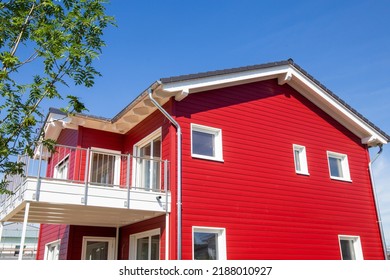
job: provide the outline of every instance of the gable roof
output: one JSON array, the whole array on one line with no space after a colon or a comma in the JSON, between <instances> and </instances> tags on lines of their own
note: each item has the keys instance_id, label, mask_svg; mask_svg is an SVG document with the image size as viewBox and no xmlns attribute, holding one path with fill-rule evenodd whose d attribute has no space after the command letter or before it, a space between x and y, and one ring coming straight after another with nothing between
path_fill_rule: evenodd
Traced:
<instances>
[{"instance_id":1,"label":"gable roof","mask_svg":"<svg viewBox=\"0 0 390 280\"><path fill-rule=\"evenodd\" d=\"M292 60L288 60L242 67L184 75L162 78L155 82L138 96L128 105L115 116L111 119L102 118L83 114L77 114L68 120L68 124L81 125L85 125L92 128L110 131L124 134L157 109L148 98L148 90L152 89L154 93L154 98L162 105L172 97L179 102L188 96L188 94L193 94L207 90L272 79L277 79L280 85L287 84L296 90L360 138L365 145L374 146L388 143L390 138L387 134L314 78Z\"/></svg>"}]
</instances>

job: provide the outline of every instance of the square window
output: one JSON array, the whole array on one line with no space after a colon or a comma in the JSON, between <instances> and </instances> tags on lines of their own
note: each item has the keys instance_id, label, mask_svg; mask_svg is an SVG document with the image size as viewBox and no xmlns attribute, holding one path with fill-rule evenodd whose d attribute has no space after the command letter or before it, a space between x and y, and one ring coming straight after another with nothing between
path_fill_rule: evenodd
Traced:
<instances>
[{"instance_id":1,"label":"square window","mask_svg":"<svg viewBox=\"0 0 390 280\"><path fill-rule=\"evenodd\" d=\"M308 170L307 160L306 155L306 150L305 146L298 145L294 144L293 146L294 156L294 160L296 173L301 174L309 175Z\"/></svg>"},{"instance_id":2,"label":"square window","mask_svg":"<svg viewBox=\"0 0 390 280\"><path fill-rule=\"evenodd\" d=\"M193 230L193 260L226 260L226 244L225 229L214 228L194 227Z\"/></svg>"},{"instance_id":3,"label":"square window","mask_svg":"<svg viewBox=\"0 0 390 280\"><path fill-rule=\"evenodd\" d=\"M339 236L339 242L341 254L341 258L344 260L362 260L363 258L362 250L359 236Z\"/></svg>"},{"instance_id":4,"label":"square window","mask_svg":"<svg viewBox=\"0 0 390 280\"><path fill-rule=\"evenodd\" d=\"M349 169L348 159L346 155L332 152L328 152L328 160L330 176L333 179L343 180L347 181L351 181Z\"/></svg>"},{"instance_id":5,"label":"square window","mask_svg":"<svg viewBox=\"0 0 390 280\"><path fill-rule=\"evenodd\" d=\"M193 157L221 161L223 161L222 152L222 133L221 129L214 128L195 124L191 124L191 153Z\"/></svg>"}]
</instances>

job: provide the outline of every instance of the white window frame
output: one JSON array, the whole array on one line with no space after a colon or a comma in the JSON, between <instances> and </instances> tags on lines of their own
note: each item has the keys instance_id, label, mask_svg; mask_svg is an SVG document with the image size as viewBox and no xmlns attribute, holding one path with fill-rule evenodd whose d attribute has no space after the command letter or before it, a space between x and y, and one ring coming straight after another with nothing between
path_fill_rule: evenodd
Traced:
<instances>
[{"instance_id":1,"label":"white window frame","mask_svg":"<svg viewBox=\"0 0 390 280\"><path fill-rule=\"evenodd\" d=\"M338 237L340 252L340 256L343 261L343 259L341 245L341 240L349 240L353 241L353 247L355 256L355 260L364 260L361 243L360 238L360 236L344 235L339 235Z\"/></svg>"},{"instance_id":2,"label":"white window frame","mask_svg":"<svg viewBox=\"0 0 390 280\"><path fill-rule=\"evenodd\" d=\"M89 182L91 182L92 178L92 171L93 153L105 153L110 155L115 156L115 160L114 167L115 168L114 173L114 179L113 186L117 188L120 184L120 174L121 170L120 166L121 162L121 152L116 150L105 149L101 148L91 147L90 153L89 166Z\"/></svg>"},{"instance_id":3,"label":"white window frame","mask_svg":"<svg viewBox=\"0 0 390 280\"><path fill-rule=\"evenodd\" d=\"M346 181L351 182L350 170L349 168L348 157L346 154L338 153L330 151L327 151L327 155L329 172L330 178L336 180ZM331 172L330 159L331 158L335 158L340 160L341 162L341 168L342 176L340 177L336 176L332 176Z\"/></svg>"},{"instance_id":4,"label":"white window frame","mask_svg":"<svg viewBox=\"0 0 390 280\"><path fill-rule=\"evenodd\" d=\"M191 156L195 158L205 159L210 160L219 161L223 162L223 152L222 131L221 129L207 126L191 123ZM210 156L199 154L193 153L193 131L196 131L209 134L214 135L214 156Z\"/></svg>"},{"instance_id":5,"label":"white window frame","mask_svg":"<svg viewBox=\"0 0 390 280\"><path fill-rule=\"evenodd\" d=\"M140 155L140 149L149 143L160 137L161 139L161 145L160 150L162 154L162 128L160 127L148 135L138 142L133 146L133 154L137 157L141 156ZM137 163L137 158L133 158L132 186L137 187L141 186L142 172L139 167L140 167L138 161ZM161 164L160 167L160 185L161 183L161 168ZM150 172L150 176L152 177L153 171L151 170ZM149 191L153 191L153 190L149 185ZM152 178L151 179L150 177L150 182L152 182ZM150 158L153 159L153 157ZM153 166L150 167L153 168Z\"/></svg>"},{"instance_id":6,"label":"white window frame","mask_svg":"<svg viewBox=\"0 0 390 280\"><path fill-rule=\"evenodd\" d=\"M309 175L308 168L307 158L306 153L306 147L301 145L293 144L293 152L294 160L295 170L297 174L308 175ZM297 165L297 160L299 163L300 171ZM297 151L299 156L297 158L296 154L296 150Z\"/></svg>"},{"instance_id":7,"label":"white window frame","mask_svg":"<svg viewBox=\"0 0 390 280\"><path fill-rule=\"evenodd\" d=\"M115 252L116 237L105 237L87 236L83 236L82 245L81 261L82 260L86 260L87 244L88 241L97 242L108 242L108 250L107 259L110 260L114 260Z\"/></svg>"},{"instance_id":8,"label":"white window frame","mask_svg":"<svg viewBox=\"0 0 390 280\"><path fill-rule=\"evenodd\" d=\"M192 229L192 259L194 260L195 251L194 236L196 232L201 233L216 233L218 238L217 243L217 260L227 260L226 239L226 229L224 228L213 227L193 226Z\"/></svg>"},{"instance_id":9,"label":"white window frame","mask_svg":"<svg viewBox=\"0 0 390 280\"><path fill-rule=\"evenodd\" d=\"M154 229L138 233L130 235L129 238L129 260L136 260L137 252L137 240L141 238L148 237L150 242L152 236L159 235L159 258L160 260L161 250L161 232L160 228L155 228L157 229ZM149 246L149 250L148 255L150 261L151 253L151 246Z\"/></svg>"},{"instance_id":10,"label":"white window frame","mask_svg":"<svg viewBox=\"0 0 390 280\"><path fill-rule=\"evenodd\" d=\"M69 169L69 159L70 157L68 153L63 159L56 164L54 168L54 172L53 176L55 179L59 179L66 180L68 179ZM66 171L67 169L66 178L60 178L59 175L63 173L61 173L59 172L59 168L64 165L66 165Z\"/></svg>"},{"instance_id":11,"label":"white window frame","mask_svg":"<svg viewBox=\"0 0 390 280\"><path fill-rule=\"evenodd\" d=\"M60 249L61 239L59 239L45 244L44 260L58 260L59 258ZM51 254L50 248L52 248L54 247L56 253L54 253L54 254L55 259ZM49 259L49 255L50 253L50 257Z\"/></svg>"}]
</instances>

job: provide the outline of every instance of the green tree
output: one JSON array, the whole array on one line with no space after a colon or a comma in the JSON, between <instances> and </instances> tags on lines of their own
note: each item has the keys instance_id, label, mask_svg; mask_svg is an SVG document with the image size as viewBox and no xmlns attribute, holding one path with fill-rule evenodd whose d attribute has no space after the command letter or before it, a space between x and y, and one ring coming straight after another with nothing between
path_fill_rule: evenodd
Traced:
<instances>
[{"instance_id":1,"label":"green tree","mask_svg":"<svg viewBox=\"0 0 390 280\"><path fill-rule=\"evenodd\" d=\"M6 192L5 187L11 175L23 173L23 165L14 160L16 155L26 153L32 155L34 146L39 136L36 131L44 117L40 107L45 100L57 100L62 99L65 105L62 110L67 113L82 112L85 108L84 104L75 96L61 94L61 89L75 85L90 87L94 86L94 78L101 75L93 66L93 62L100 54L105 44L102 38L104 30L109 26L114 24L114 18L106 15L105 5L108 1L100 0L11 0L0 2L0 143L0 172L2 176L0 183L0 193ZM33 69L34 73L27 76L24 73L26 69ZM52 141L47 140L45 144L50 145Z\"/></svg>"}]
</instances>

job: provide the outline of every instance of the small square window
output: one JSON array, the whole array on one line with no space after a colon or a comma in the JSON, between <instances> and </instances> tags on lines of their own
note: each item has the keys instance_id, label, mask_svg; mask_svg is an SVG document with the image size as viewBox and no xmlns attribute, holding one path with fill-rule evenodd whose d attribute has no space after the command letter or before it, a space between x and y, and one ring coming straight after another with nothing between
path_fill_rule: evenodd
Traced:
<instances>
[{"instance_id":1,"label":"small square window","mask_svg":"<svg viewBox=\"0 0 390 280\"><path fill-rule=\"evenodd\" d=\"M226 244L225 229L217 228L193 227L193 260L226 260Z\"/></svg>"},{"instance_id":2,"label":"small square window","mask_svg":"<svg viewBox=\"0 0 390 280\"><path fill-rule=\"evenodd\" d=\"M347 155L332 152L328 152L328 160L330 176L333 179L343 180L347 181L351 181L351 177L350 176L348 160Z\"/></svg>"},{"instance_id":3,"label":"small square window","mask_svg":"<svg viewBox=\"0 0 390 280\"><path fill-rule=\"evenodd\" d=\"M339 242L342 260L362 260L363 258L362 250L359 236L339 236Z\"/></svg>"},{"instance_id":4,"label":"small square window","mask_svg":"<svg viewBox=\"0 0 390 280\"><path fill-rule=\"evenodd\" d=\"M309 175L308 170L307 160L306 155L306 150L305 146L298 145L294 144L293 146L294 156L294 160L296 173L300 174Z\"/></svg>"},{"instance_id":5,"label":"small square window","mask_svg":"<svg viewBox=\"0 0 390 280\"><path fill-rule=\"evenodd\" d=\"M193 157L222 161L223 161L222 152L222 133L221 129L214 128L195 124L191 124L191 153Z\"/></svg>"}]
</instances>

